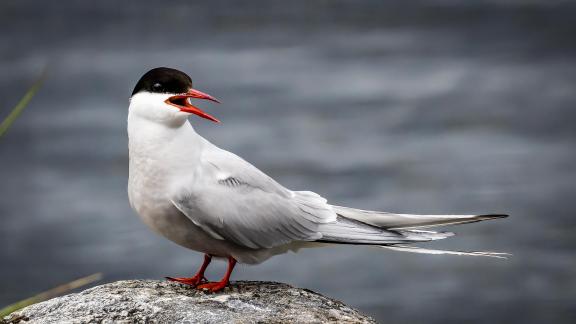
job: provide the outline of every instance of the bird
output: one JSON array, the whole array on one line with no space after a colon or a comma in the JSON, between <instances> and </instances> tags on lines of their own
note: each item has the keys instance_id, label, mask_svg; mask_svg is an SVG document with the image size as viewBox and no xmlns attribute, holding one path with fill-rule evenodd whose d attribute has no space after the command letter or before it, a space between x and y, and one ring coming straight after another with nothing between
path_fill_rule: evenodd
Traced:
<instances>
[{"instance_id":1,"label":"bird","mask_svg":"<svg viewBox=\"0 0 576 324\"><path fill-rule=\"evenodd\" d=\"M419 215L363 210L330 204L323 196L310 191L296 191L288 189L239 156L216 146L197 133L188 117L196 116L219 124L218 119L194 105L192 100L206 100L219 103L218 99L193 88L192 78L180 70L160 66L147 72L136 83L130 99L127 121L129 160L128 195L131 206L147 226L157 233L179 245L204 254L204 261L193 277L165 277L169 280L210 292L219 292L229 285L231 275L236 263L259 264L273 256L306 248L314 248L338 245L364 245L415 253L466 255L505 258L507 253L450 251L426 249L412 244L443 239L452 236L452 232L432 231L430 227L470 223L507 217L503 214L467 215ZM220 281L209 282L204 274L213 258L228 260L227 270ZM202 120L196 117L195 123Z\"/></svg>"}]
</instances>

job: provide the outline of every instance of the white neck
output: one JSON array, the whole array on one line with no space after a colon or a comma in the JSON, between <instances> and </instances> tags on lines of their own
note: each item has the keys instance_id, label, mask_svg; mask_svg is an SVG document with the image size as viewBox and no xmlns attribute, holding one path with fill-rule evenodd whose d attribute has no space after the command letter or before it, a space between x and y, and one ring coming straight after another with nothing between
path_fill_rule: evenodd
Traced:
<instances>
[{"instance_id":1,"label":"white neck","mask_svg":"<svg viewBox=\"0 0 576 324\"><path fill-rule=\"evenodd\" d=\"M129 156L131 161L135 159L153 160L167 167L171 164L184 163L189 167L194 164L199 157L204 144L204 139L196 133L189 121L185 119L180 123L176 123L169 125L162 123L158 123L129 113L128 118L128 122Z\"/></svg>"},{"instance_id":2,"label":"white neck","mask_svg":"<svg viewBox=\"0 0 576 324\"><path fill-rule=\"evenodd\" d=\"M131 101L128 116L129 160L129 175L130 181L141 181L150 182L150 186L162 186L158 181L164 181L173 177L181 176L192 173L199 164L202 152L207 142L199 135L195 131L187 119L189 114L183 113L164 103L162 98L151 98L152 94L143 96L133 97Z\"/></svg>"}]
</instances>

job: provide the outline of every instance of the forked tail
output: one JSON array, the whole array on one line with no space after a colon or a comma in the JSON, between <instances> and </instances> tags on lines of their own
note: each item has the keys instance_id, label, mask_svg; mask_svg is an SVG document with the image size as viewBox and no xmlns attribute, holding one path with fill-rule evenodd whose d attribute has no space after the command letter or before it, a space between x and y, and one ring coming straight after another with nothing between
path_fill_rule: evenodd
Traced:
<instances>
[{"instance_id":1,"label":"forked tail","mask_svg":"<svg viewBox=\"0 0 576 324\"><path fill-rule=\"evenodd\" d=\"M500 214L484 215L423 215L401 214L362 210L338 206L332 206L338 216L336 222L325 224L321 224L319 230L323 236L318 242L340 244L374 245L393 250L407 252L433 254L443 254L492 257L503 258L510 254L493 252L475 252L432 250L409 245L408 244L442 239L455 235L450 232L438 232L421 229L446 225L463 224L508 217Z\"/></svg>"}]
</instances>

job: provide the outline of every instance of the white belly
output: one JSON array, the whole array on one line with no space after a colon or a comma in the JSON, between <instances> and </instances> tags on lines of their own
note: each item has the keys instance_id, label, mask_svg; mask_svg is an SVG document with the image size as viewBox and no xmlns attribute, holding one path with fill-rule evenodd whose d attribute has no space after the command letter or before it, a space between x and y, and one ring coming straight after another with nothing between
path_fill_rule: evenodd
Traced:
<instances>
[{"instance_id":1,"label":"white belly","mask_svg":"<svg viewBox=\"0 0 576 324\"><path fill-rule=\"evenodd\" d=\"M241 263L254 264L260 263L275 255L287 252L292 246L284 246L272 249L262 249L256 250L239 246L233 243L223 240L216 239L210 235L201 228L193 223L190 219L179 211L167 198L163 198L163 193L156 189L146 190L142 190L142 187L134 186L134 178L129 181L128 191L131 205L146 225L154 231L177 244L190 249L217 257L233 257Z\"/></svg>"},{"instance_id":2,"label":"white belly","mask_svg":"<svg viewBox=\"0 0 576 324\"><path fill-rule=\"evenodd\" d=\"M149 176L145 178L131 172L128 187L128 192L131 205L146 225L155 232L180 245L197 251L223 257L227 256L225 249L221 248L222 242L211 237L173 206L166 194L163 184L159 177Z\"/></svg>"}]
</instances>

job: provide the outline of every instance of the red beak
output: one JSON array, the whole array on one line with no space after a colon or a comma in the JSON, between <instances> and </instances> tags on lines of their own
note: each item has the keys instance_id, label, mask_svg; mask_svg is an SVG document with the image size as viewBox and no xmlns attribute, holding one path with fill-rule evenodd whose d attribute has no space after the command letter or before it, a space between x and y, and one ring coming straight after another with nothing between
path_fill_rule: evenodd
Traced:
<instances>
[{"instance_id":1,"label":"red beak","mask_svg":"<svg viewBox=\"0 0 576 324\"><path fill-rule=\"evenodd\" d=\"M214 117L206 113L197 107L193 106L188 98L203 99L212 101L217 103L221 103L217 99L211 96L200 91L194 89L190 89L187 93L173 96L168 98L165 102L170 105L174 106L180 109L180 111L195 114L203 118L219 123L220 121Z\"/></svg>"}]
</instances>

